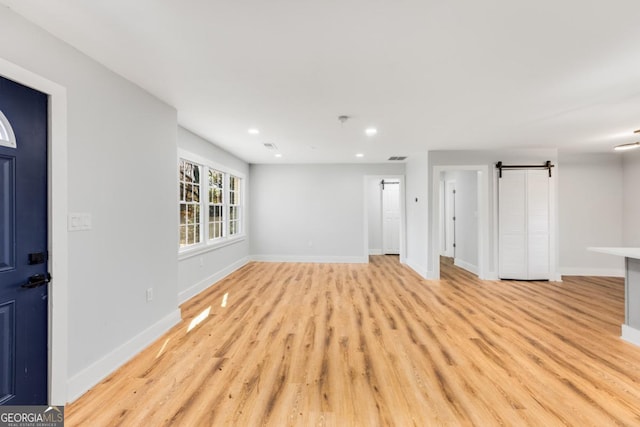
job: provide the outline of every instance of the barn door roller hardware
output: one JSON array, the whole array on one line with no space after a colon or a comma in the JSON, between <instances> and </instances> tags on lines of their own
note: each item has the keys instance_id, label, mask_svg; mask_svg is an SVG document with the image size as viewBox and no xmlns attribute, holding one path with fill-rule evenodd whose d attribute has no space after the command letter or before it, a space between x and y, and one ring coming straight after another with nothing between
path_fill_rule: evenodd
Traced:
<instances>
[{"instance_id":1,"label":"barn door roller hardware","mask_svg":"<svg viewBox=\"0 0 640 427\"><path fill-rule=\"evenodd\" d=\"M499 178L502 178L502 173L503 169L547 169L550 177L552 176L552 169L555 165L551 164L551 161L546 161L545 165L504 165L500 160L496 165L496 169L499 169Z\"/></svg>"},{"instance_id":2,"label":"barn door roller hardware","mask_svg":"<svg viewBox=\"0 0 640 427\"><path fill-rule=\"evenodd\" d=\"M398 184L399 184L399 181L385 181L384 178L381 182L382 190L386 189L385 188L385 185Z\"/></svg>"}]
</instances>

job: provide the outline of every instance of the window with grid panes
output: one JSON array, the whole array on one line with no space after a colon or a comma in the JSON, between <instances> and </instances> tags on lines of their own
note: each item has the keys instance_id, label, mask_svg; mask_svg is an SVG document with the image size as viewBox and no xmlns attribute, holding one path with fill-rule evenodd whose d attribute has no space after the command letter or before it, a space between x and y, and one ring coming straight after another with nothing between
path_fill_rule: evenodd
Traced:
<instances>
[{"instance_id":1,"label":"window with grid panes","mask_svg":"<svg viewBox=\"0 0 640 427\"><path fill-rule=\"evenodd\" d=\"M211 169L208 172L209 194L209 204L208 208L209 214L208 220L209 234L208 238L211 240L220 238L224 236L224 216L224 175L222 172Z\"/></svg>"},{"instance_id":2,"label":"window with grid panes","mask_svg":"<svg viewBox=\"0 0 640 427\"><path fill-rule=\"evenodd\" d=\"M241 211L240 213L241 205L241 178L229 174L229 236L241 233Z\"/></svg>"},{"instance_id":3,"label":"window with grid panes","mask_svg":"<svg viewBox=\"0 0 640 427\"><path fill-rule=\"evenodd\" d=\"M200 227L201 223L200 214L200 205L201 207L200 192L201 187L200 176L201 166L185 160L180 160L179 167L180 227L180 247L185 247L200 243L201 239L201 234Z\"/></svg>"},{"instance_id":4,"label":"window with grid panes","mask_svg":"<svg viewBox=\"0 0 640 427\"><path fill-rule=\"evenodd\" d=\"M205 160L188 160L188 156L179 160L180 250L187 252L191 249L204 248L210 244L212 247L243 236L243 177L228 172L221 168L208 166Z\"/></svg>"}]
</instances>

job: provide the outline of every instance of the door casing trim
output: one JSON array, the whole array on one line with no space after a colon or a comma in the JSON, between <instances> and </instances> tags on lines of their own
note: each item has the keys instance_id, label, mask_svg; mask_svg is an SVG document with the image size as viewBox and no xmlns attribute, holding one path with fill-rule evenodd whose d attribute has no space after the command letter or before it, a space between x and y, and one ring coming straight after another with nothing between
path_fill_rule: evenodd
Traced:
<instances>
[{"instance_id":1,"label":"door casing trim","mask_svg":"<svg viewBox=\"0 0 640 427\"><path fill-rule=\"evenodd\" d=\"M23 85L30 87L48 95L48 232L49 270L53 278L49 285L48 316L48 405L65 405L67 400L68 322L68 248L67 223L68 189L67 128L67 92L65 87L0 57L0 75Z\"/></svg>"}]
</instances>

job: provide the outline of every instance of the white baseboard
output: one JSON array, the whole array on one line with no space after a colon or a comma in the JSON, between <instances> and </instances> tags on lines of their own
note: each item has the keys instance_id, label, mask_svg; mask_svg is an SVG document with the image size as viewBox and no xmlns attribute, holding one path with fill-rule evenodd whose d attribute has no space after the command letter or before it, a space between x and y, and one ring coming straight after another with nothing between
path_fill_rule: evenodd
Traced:
<instances>
[{"instance_id":1,"label":"white baseboard","mask_svg":"<svg viewBox=\"0 0 640 427\"><path fill-rule=\"evenodd\" d=\"M631 343L637 346L640 346L640 330L636 329L625 324L622 324L621 333L621 338L626 341Z\"/></svg>"},{"instance_id":2,"label":"white baseboard","mask_svg":"<svg viewBox=\"0 0 640 427\"><path fill-rule=\"evenodd\" d=\"M287 255L252 255L251 258L253 261L264 262L275 262L308 263L368 263L368 256L361 257L355 256L309 256Z\"/></svg>"},{"instance_id":3,"label":"white baseboard","mask_svg":"<svg viewBox=\"0 0 640 427\"><path fill-rule=\"evenodd\" d=\"M428 280L439 280L441 279L438 275L437 277L435 273L432 269L431 271L427 271L426 274L425 278Z\"/></svg>"},{"instance_id":4,"label":"white baseboard","mask_svg":"<svg viewBox=\"0 0 640 427\"><path fill-rule=\"evenodd\" d=\"M494 281L500 280L500 279L497 272L489 272L484 276L486 277L480 277L481 280Z\"/></svg>"},{"instance_id":5,"label":"white baseboard","mask_svg":"<svg viewBox=\"0 0 640 427\"><path fill-rule=\"evenodd\" d=\"M245 257L200 281L194 285L190 286L188 289L181 291L178 295L178 301L180 305L195 296L209 287L245 265L250 261L250 257Z\"/></svg>"},{"instance_id":6,"label":"white baseboard","mask_svg":"<svg viewBox=\"0 0 640 427\"><path fill-rule=\"evenodd\" d=\"M415 262L409 258L407 258L403 260L400 262L406 265L413 270L424 279L427 279L427 268Z\"/></svg>"},{"instance_id":7,"label":"white baseboard","mask_svg":"<svg viewBox=\"0 0 640 427\"><path fill-rule=\"evenodd\" d=\"M550 282L551 281L558 282L562 282L562 274L556 271L556 272L551 274Z\"/></svg>"},{"instance_id":8,"label":"white baseboard","mask_svg":"<svg viewBox=\"0 0 640 427\"><path fill-rule=\"evenodd\" d=\"M476 275L478 275L478 268L477 266L458 258L454 258L454 265L461 268L466 270Z\"/></svg>"},{"instance_id":9,"label":"white baseboard","mask_svg":"<svg viewBox=\"0 0 640 427\"><path fill-rule=\"evenodd\" d=\"M624 268L619 269L617 268L592 268L570 267L561 267L559 270L560 275L571 276L593 276L616 277L625 277L625 272Z\"/></svg>"},{"instance_id":10,"label":"white baseboard","mask_svg":"<svg viewBox=\"0 0 640 427\"><path fill-rule=\"evenodd\" d=\"M110 374L128 361L159 338L170 329L181 321L181 314L178 308L162 319L151 326L89 366L73 376L67 382L67 400L69 403L74 401Z\"/></svg>"},{"instance_id":11,"label":"white baseboard","mask_svg":"<svg viewBox=\"0 0 640 427\"><path fill-rule=\"evenodd\" d=\"M383 255L382 249L369 249L369 255Z\"/></svg>"}]
</instances>

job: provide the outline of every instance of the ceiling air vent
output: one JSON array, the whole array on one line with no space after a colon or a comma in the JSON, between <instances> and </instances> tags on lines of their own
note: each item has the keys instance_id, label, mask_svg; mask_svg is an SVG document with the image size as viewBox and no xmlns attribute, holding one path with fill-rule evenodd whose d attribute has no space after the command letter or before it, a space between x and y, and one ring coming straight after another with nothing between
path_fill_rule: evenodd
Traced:
<instances>
[{"instance_id":1,"label":"ceiling air vent","mask_svg":"<svg viewBox=\"0 0 640 427\"><path fill-rule=\"evenodd\" d=\"M275 144L271 143L263 143L264 147L269 150L277 150L277 148Z\"/></svg>"},{"instance_id":2,"label":"ceiling air vent","mask_svg":"<svg viewBox=\"0 0 640 427\"><path fill-rule=\"evenodd\" d=\"M392 156L388 158L388 160L393 161L402 161L406 159L408 157L406 156Z\"/></svg>"}]
</instances>

